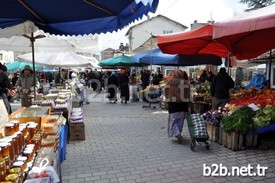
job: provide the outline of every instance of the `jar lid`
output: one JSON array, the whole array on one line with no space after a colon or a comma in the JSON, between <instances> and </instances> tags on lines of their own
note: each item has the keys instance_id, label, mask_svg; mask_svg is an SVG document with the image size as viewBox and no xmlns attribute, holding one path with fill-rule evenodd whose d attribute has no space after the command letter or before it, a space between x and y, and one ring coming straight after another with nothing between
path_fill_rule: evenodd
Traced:
<instances>
[{"instance_id":1,"label":"jar lid","mask_svg":"<svg viewBox=\"0 0 275 183\"><path fill-rule=\"evenodd\" d=\"M10 145L10 143L4 142L1 141L0 143L0 147L6 147Z\"/></svg>"},{"instance_id":2,"label":"jar lid","mask_svg":"<svg viewBox=\"0 0 275 183\"><path fill-rule=\"evenodd\" d=\"M25 156L20 156L16 159L19 161L23 161L23 162L27 160L27 157Z\"/></svg>"},{"instance_id":3,"label":"jar lid","mask_svg":"<svg viewBox=\"0 0 275 183\"><path fill-rule=\"evenodd\" d=\"M34 148L35 146L35 144L27 144L26 147L26 148L30 147L28 148Z\"/></svg>"},{"instance_id":4,"label":"jar lid","mask_svg":"<svg viewBox=\"0 0 275 183\"><path fill-rule=\"evenodd\" d=\"M19 175L17 174L10 174L6 176L5 179L6 180L16 180L17 179Z\"/></svg>"},{"instance_id":5,"label":"jar lid","mask_svg":"<svg viewBox=\"0 0 275 183\"><path fill-rule=\"evenodd\" d=\"M21 168L12 168L8 171L12 174L17 174L21 172Z\"/></svg>"},{"instance_id":6,"label":"jar lid","mask_svg":"<svg viewBox=\"0 0 275 183\"><path fill-rule=\"evenodd\" d=\"M13 123L19 124L19 120L12 120L8 122Z\"/></svg>"},{"instance_id":7,"label":"jar lid","mask_svg":"<svg viewBox=\"0 0 275 183\"><path fill-rule=\"evenodd\" d=\"M25 150L24 149L23 154L32 154L33 151L31 150Z\"/></svg>"},{"instance_id":8,"label":"jar lid","mask_svg":"<svg viewBox=\"0 0 275 183\"><path fill-rule=\"evenodd\" d=\"M8 127L13 127L14 125L14 123L7 123L3 126Z\"/></svg>"},{"instance_id":9,"label":"jar lid","mask_svg":"<svg viewBox=\"0 0 275 183\"><path fill-rule=\"evenodd\" d=\"M12 166L15 167L20 167L24 165L24 162L22 161L17 161L13 163Z\"/></svg>"}]
</instances>

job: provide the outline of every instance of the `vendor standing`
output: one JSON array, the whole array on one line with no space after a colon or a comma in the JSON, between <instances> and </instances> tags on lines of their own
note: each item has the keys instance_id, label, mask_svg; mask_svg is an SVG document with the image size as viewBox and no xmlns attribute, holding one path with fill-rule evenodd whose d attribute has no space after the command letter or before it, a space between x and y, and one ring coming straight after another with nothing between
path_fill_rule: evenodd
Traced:
<instances>
[{"instance_id":1,"label":"vendor standing","mask_svg":"<svg viewBox=\"0 0 275 183\"><path fill-rule=\"evenodd\" d=\"M228 102L229 104L230 100L229 90L234 87L234 82L232 78L228 75L225 68L220 68L220 70L218 74L214 77L211 83L211 87L212 105L212 109L215 110L219 108L220 107L224 107Z\"/></svg>"},{"instance_id":2,"label":"vendor standing","mask_svg":"<svg viewBox=\"0 0 275 183\"><path fill-rule=\"evenodd\" d=\"M34 93L39 87L39 83L37 78L34 79L34 74L30 66L28 65L26 65L20 74L15 86L19 92L21 100L21 106L24 107L28 107L32 105L32 100L34 97Z\"/></svg>"}]
</instances>

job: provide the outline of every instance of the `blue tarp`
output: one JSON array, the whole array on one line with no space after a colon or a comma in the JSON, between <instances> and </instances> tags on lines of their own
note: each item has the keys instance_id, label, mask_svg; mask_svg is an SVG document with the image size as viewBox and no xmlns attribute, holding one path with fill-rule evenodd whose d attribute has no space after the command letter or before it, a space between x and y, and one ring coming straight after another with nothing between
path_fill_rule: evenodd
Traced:
<instances>
[{"instance_id":1,"label":"blue tarp","mask_svg":"<svg viewBox=\"0 0 275 183\"><path fill-rule=\"evenodd\" d=\"M264 75L260 74L256 74L256 75L252 77L252 78L247 86L245 86L246 89L250 89L248 88L253 87L257 90L259 90L263 88L266 84L266 77Z\"/></svg>"},{"instance_id":2,"label":"blue tarp","mask_svg":"<svg viewBox=\"0 0 275 183\"><path fill-rule=\"evenodd\" d=\"M136 0L95 0L91 1L73 0L39 0L29 1L7 0L5 1L1 1L0 12L0 28L10 27L24 22L27 20L32 21L40 29L51 34L68 35L79 35L111 32L118 30L139 19L151 12L155 12L157 8L159 0L153 0L145 6L142 2L136 3Z\"/></svg>"},{"instance_id":3,"label":"blue tarp","mask_svg":"<svg viewBox=\"0 0 275 183\"><path fill-rule=\"evenodd\" d=\"M187 66L200 65L209 64L215 65L219 65L223 64L221 58L215 55L208 54L192 55L186 55L168 54L162 53L161 49L153 49L155 50L143 52L132 56L132 60L135 62L138 62L142 64L162 65L177 66Z\"/></svg>"}]
</instances>

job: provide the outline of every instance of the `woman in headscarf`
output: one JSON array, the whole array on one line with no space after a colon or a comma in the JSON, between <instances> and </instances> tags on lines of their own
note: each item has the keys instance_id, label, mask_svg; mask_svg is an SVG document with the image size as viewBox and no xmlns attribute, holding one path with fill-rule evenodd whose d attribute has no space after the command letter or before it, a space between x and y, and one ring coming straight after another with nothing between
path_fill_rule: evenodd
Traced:
<instances>
[{"instance_id":1,"label":"woman in headscarf","mask_svg":"<svg viewBox=\"0 0 275 183\"><path fill-rule=\"evenodd\" d=\"M113 71L109 77L108 79L108 83L107 86L109 95L108 97L110 101L114 101L115 104L117 101L117 94L118 82L118 78L115 71Z\"/></svg>"},{"instance_id":2,"label":"woman in headscarf","mask_svg":"<svg viewBox=\"0 0 275 183\"><path fill-rule=\"evenodd\" d=\"M26 65L20 74L20 75L16 83L16 87L19 92L21 100L21 106L24 107L30 107L32 104L32 100L34 97L34 92L37 92L34 90L38 90L39 86L38 78L33 76L34 74L32 68L28 65Z\"/></svg>"},{"instance_id":3,"label":"woman in headscarf","mask_svg":"<svg viewBox=\"0 0 275 183\"><path fill-rule=\"evenodd\" d=\"M188 82L187 83L188 78L187 73L179 69L176 69L173 73L171 79L166 83L165 90L165 96L168 101L168 114L169 112L168 121L168 137L176 137L178 141L178 143L182 143L183 138L182 136L182 132L185 118L188 111L188 103L190 100L190 86Z\"/></svg>"},{"instance_id":4,"label":"woman in headscarf","mask_svg":"<svg viewBox=\"0 0 275 183\"><path fill-rule=\"evenodd\" d=\"M120 99L121 97L121 103L123 103L127 104L127 103L129 100L129 79L128 75L127 75L125 70L121 70L121 72L119 78L119 86L121 93Z\"/></svg>"}]
</instances>

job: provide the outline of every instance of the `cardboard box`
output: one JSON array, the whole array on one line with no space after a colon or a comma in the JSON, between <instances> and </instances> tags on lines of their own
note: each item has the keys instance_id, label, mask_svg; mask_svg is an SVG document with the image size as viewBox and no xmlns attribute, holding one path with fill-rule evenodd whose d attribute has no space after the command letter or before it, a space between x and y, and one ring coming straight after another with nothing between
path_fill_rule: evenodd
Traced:
<instances>
[{"instance_id":1,"label":"cardboard box","mask_svg":"<svg viewBox=\"0 0 275 183\"><path fill-rule=\"evenodd\" d=\"M77 124L70 123L69 126L69 140L72 141L80 141L85 140L85 124L83 123L75 123Z\"/></svg>"}]
</instances>

